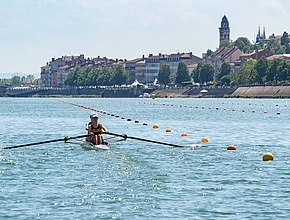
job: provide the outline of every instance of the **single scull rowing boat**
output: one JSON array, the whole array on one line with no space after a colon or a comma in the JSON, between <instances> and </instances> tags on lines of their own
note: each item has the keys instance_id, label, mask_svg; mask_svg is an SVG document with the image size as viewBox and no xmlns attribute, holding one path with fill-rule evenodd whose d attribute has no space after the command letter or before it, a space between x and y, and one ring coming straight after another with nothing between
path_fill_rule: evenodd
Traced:
<instances>
[{"instance_id":1,"label":"single scull rowing boat","mask_svg":"<svg viewBox=\"0 0 290 220\"><path fill-rule=\"evenodd\" d=\"M89 150L108 150L110 149L108 145L109 144L102 144L96 145L91 142L85 141L84 140L81 144L82 147Z\"/></svg>"}]
</instances>

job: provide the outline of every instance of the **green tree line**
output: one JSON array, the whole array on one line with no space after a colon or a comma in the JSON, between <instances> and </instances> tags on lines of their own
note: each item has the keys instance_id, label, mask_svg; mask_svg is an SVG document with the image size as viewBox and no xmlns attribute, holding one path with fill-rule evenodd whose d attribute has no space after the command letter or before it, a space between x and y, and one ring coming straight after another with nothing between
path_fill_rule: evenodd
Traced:
<instances>
[{"instance_id":1,"label":"green tree line","mask_svg":"<svg viewBox=\"0 0 290 220\"><path fill-rule=\"evenodd\" d=\"M122 65L117 65L119 66L108 67L104 66L100 68L96 68L88 67L83 69L79 68L74 69L73 71L69 72L68 77L65 81L65 84L73 87L76 86L95 86L116 85L120 85L125 84L129 82L129 74Z\"/></svg>"},{"instance_id":2,"label":"green tree line","mask_svg":"<svg viewBox=\"0 0 290 220\"><path fill-rule=\"evenodd\" d=\"M21 76L15 75L10 78L6 78L0 79L0 85L5 86L3 85L10 86L18 86L35 85L40 85L40 79L36 79L34 75Z\"/></svg>"},{"instance_id":3,"label":"green tree line","mask_svg":"<svg viewBox=\"0 0 290 220\"><path fill-rule=\"evenodd\" d=\"M215 71L212 65L204 61L198 63L197 67L189 74L186 64L180 63L176 76L175 83L179 85L187 85L192 84L191 81L201 84L209 84L215 82L216 85L230 85L263 84L289 84L290 78L290 62L282 59L276 58L272 60L267 60L267 57L263 57L257 61L257 60L251 58L246 61L237 72L233 72L231 68L230 63L226 62L222 64L220 69L218 70L214 80L214 75ZM161 84L166 84L173 81L170 81L170 68L166 64L161 67L159 73L159 77L158 79Z\"/></svg>"}]
</instances>

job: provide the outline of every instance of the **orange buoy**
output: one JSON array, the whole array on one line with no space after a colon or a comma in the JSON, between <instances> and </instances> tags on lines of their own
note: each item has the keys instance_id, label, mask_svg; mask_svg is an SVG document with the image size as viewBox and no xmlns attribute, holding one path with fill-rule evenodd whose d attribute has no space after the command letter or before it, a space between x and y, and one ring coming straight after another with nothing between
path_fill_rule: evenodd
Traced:
<instances>
[{"instance_id":1,"label":"orange buoy","mask_svg":"<svg viewBox=\"0 0 290 220\"><path fill-rule=\"evenodd\" d=\"M156 124L154 124L153 127L155 129L160 127Z\"/></svg>"},{"instance_id":2,"label":"orange buoy","mask_svg":"<svg viewBox=\"0 0 290 220\"><path fill-rule=\"evenodd\" d=\"M274 157L272 153L266 152L266 154L265 152L262 158L263 160L264 161L274 160Z\"/></svg>"},{"instance_id":3,"label":"orange buoy","mask_svg":"<svg viewBox=\"0 0 290 220\"><path fill-rule=\"evenodd\" d=\"M208 142L208 138L206 137L204 137L200 140L203 142Z\"/></svg>"},{"instance_id":4,"label":"orange buoy","mask_svg":"<svg viewBox=\"0 0 290 220\"><path fill-rule=\"evenodd\" d=\"M138 123L139 123L139 120L136 120L133 122Z\"/></svg>"},{"instance_id":5,"label":"orange buoy","mask_svg":"<svg viewBox=\"0 0 290 220\"><path fill-rule=\"evenodd\" d=\"M171 129L167 128L166 131L167 132L171 132Z\"/></svg>"},{"instance_id":6,"label":"orange buoy","mask_svg":"<svg viewBox=\"0 0 290 220\"><path fill-rule=\"evenodd\" d=\"M133 119L129 118L128 117L127 121L131 121Z\"/></svg>"},{"instance_id":7,"label":"orange buoy","mask_svg":"<svg viewBox=\"0 0 290 220\"><path fill-rule=\"evenodd\" d=\"M181 136L187 136L187 134L186 133L182 133Z\"/></svg>"},{"instance_id":8,"label":"orange buoy","mask_svg":"<svg viewBox=\"0 0 290 220\"><path fill-rule=\"evenodd\" d=\"M115 116L116 115L112 113L111 116Z\"/></svg>"},{"instance_id":9,"label":"orange buoy","mask_svg":"<svg viewBox=\"0 0 290 220\"><path fill-rule=\"evenodd\" d=\"M229 145L227 148L227 150L236 150L236 147L233 145Z\"/></svg>"}]
</instances>

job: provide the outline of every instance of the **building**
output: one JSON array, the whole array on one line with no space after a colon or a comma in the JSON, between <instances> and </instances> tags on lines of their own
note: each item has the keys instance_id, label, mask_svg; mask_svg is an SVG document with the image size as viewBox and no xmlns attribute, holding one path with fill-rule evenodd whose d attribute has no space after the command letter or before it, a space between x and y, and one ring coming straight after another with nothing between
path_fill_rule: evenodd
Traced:
<instances>
[{"instance_id":1,"label":"building","mask_svg":"<svg viewBox=\"0 0 290 220\"><path fill-rule=\"evenodd\" d=\"M137 63L142 62L145 60L144 54L142 58L137 58L132 60L126 61L125 62L125 69L128 71L129 75L129 83L131 83L135 81L136 79L140 82L136 77L136 67Z\"/></svg>"},{"instance_id":2,"label":"building","mask_svg":"<svg viewBox=\"0 0 290 220\"><path fill-rule=\"evenodd\" d=\"M145 74L146 74L146 70L145 59L136 63L135 64L135 79L139 81L141 83L146 83Z\"/></svg>"},{"instance_id":3,"label":"building","mask_svg":"<svg viewBox=\"0 0 290 220\"><path fill-rule=\"evenodd\" d=\"M226 16L224 15L222 19L220 28L219 29L219 43L220 43L225 40L230 40L230 31L229 22Z\"/></svg>"},{"instance_id":4,"label":"building","mask_svg":"<svg viewBox=\"0 0 290 220\"><path fill-rule=\"evenodd\" d=\"M157 55L150 54L146 59L144 55L140 58L137 58L129 61L121 59L109 59L105 57L89 58L86 59L83 54L76 56L63 56L56 59L54 58L44 66L41 67L41 86L48 87L61 88L65 87L65 83L64 83L67 78L70 71L76 68L85 68L90 67L95 68L99 68L104 66L111 67L118 65L123 65L125 69L129 72L129 84L137 80L142 83L148 83L146 84L154 83L158 77L159 72L161 65L167 64L170 68L172 74L175 78L177 72L179 63L184 62L192 70L202 59L190 53L183 53L171 54L169 55L160 53Z\"/></svg>"},{"instance_id":5,"label":"building","mask_svg":"<svg viewBox=\"0 0 290 220\"><path fill-rule=\"evenodd\" d=\"M259 26L257 37L256 35L256 43L258 43L263 40L267 40L266 39L265 27L263 28L263 32L261 35L260 28Z\"/></svg>"},{"instance_id":6,"label":"building","mask_svg":"<svg viewBox=\"0 0 290 220\"><path fill-rule=\"evenodd\" d=\"M280 59L285 60L289 62L290 62L290 54L275 54L266 58L268 59L266 60Z\"/></svg>"},{"instance_id":7,"label":"building","mask_svg":"<svg viewBox=\"0 0 290 220\"><path fill-rule=\"evenodd\" d=\"M188 52L190 53L180 53L168 55L166 58L166 63L170 68L171 72L174 78L176 75L178 68L179 63L182 62L186 64L187 66L191 66L198 63L199 62L203 60L201 58L196 56L191 53L193 52Z\"/></svg>"},{"instance_id":8,"label":"building","mask_svg":"<svg viewBox=\"0 0 290 220\"><path fill-rule=\"evenodd\" d=\"M235 72L240 68L240 56L244 55L243 54L243 52L237 47L233 47L229 48L225 47L221 47L212 53L206 60L206 62L211 64L214 67L215 71L214 75L214 79L221 67L222 63L229 62L232 68L232 71Z\"/></svg>"},{"instance_id":9,"label":"building","mask_svg":"<svg viewBox=\"0 0 290 220\"><path fill-rule=\"evenodd\" d=\"M262 57L264 56L267 57L272 56L274 53L269 49L262 49L258 50L259 49L255 50L249 53L244 54L240 56L241 64L241 65L247 61L247 60L251 58L254 59L258 60Z\"/></svg>"},{"instance_id":10,"label":"building","mask_svg":"<svg viewBox=\"0 0 290 220\"><path fill-rule=\"evenodd\" d=\"M159 71L162 66L163 65L167 64L170 68L171 73L173 77L176 77L176 74L178 70L178 66L180 62L184 62L186 65L191 67L192 68L194 64L196 64L202 60L201 58L196 56L191 53L193 52L188 52L190 53L181 53L166 55L168 54L164 54L158 53L160 54L153 56L151 53L149 56L146 60L145 63L146 70L145 77L145 82L148 83L153 83L158 77Z\"/></svg>"},{"instance_id":11,"label":"building","mask_svg":"<svg viewBox=\"0 0 290 220\"><path fill-rule=\"evenodd\" d=\"M66 55L56 59L54 58L44 66L41 67L41 85L45 87L63 88L65 86L64 82L67 77L69 72L72 68L76 68L79 67L81 68L87 66L87 65L92 63L90 59L86 60L83 54L82 54L78 56L66 56Z\"/></svg>"}]
</instances>

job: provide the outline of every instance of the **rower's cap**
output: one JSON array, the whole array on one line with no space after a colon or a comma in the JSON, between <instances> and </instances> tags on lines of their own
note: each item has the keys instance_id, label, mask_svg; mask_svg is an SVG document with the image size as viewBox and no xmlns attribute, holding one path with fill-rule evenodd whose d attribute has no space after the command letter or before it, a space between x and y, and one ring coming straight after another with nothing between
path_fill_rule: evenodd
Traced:
<instances>
[{"instance_id":1,"label":"rower's cap","mask_svg":"<svg viewBox=\"0 0 290 220\"><path fill-rule=\"evenodd\" d=\"M98 118L98 114L94 113L89 116L92 118Z\"/></svg>"}]
</instances>

